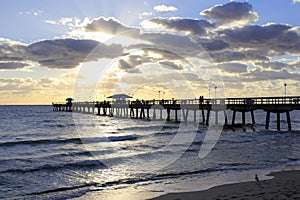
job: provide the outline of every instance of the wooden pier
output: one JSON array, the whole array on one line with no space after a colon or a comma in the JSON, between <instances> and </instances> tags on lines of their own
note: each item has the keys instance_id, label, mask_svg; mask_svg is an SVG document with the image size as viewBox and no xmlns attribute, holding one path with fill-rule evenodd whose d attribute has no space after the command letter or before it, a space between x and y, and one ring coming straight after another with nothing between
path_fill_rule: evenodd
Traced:
<instances>
[{"instance_id":1,"label":"wooden pier","mask_svg":"<svg viewBox=\"0 0 300 200\"><path fill-rule=\"evenodd\" d=\"M255 110L263 110L266 114L265 128L269 130L270 118L271 113L276 114L277 116L277 130L281 130L280 116L285 112L288 130L292 130L290 112L294 110L300 110L300 96L290 96L288 97L264 97L242 98L237 98L195 99L191 99L177 100L173 99L169 100L143 100L127 101L123 100L109 101L78 102L56 103L52 103L53 107L53 111L64 111L75 112L92 113L103 116L113 116L130 118L141 119L163 120L179 122L178 114L181 112L181 120L186 121L190 120L189 113L193 113L193 118L194 123L202 123L207 125L223 123L228 125L227 110L231 110L233 114L231 124L234 125L236 119L237 113L241 113L242 119L242 124L246 125L246 113L250 113L252 124L255 124ZM210 122L212 112L214 115L214 122ZM219 113L223 113L221 115L222 119L219 121ZM200 112L200 117L196 116L198 111ZM171 119L171 111L173 114L174 119Z\"/></svg>"}]
</instances>

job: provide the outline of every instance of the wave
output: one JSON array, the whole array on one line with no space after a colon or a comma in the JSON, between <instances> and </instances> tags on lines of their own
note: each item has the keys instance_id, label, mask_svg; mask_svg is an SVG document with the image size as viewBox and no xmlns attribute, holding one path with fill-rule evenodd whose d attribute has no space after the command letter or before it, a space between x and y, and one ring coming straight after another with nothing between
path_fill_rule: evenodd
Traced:
<instances>
[{"instance_id":1,"label":"wave","mask_svg":"<svg viewBox=\"0 0 300 200\"><path fill-rule=\"evenodd\" d=\"M178 129L178 126L172 126L172 123L171 125L161 124L157 125L145 124L146 125L137 126L139 125L135 126L120 128L117 129L120 131L148 131L160 129L163 130Z\"/></svg>"},{"instance_id":2,"label":"wave","mask_svg":"<svg viewBox=\"0 0 300 200\"><path fill-rule=\"evenodd\" d=\"M58 139L48 139L32 140L28 140L12 141L4 142L0 143L0 147L5 147L19 145L33 145L52 144L65 144L69 143L76 144L90 143L107 142L107 141L117 139L118 137L117 135L116 138L112 137L111 138L109 137L93 137L89 138L79 137L74 138ZM123 140L126 140L126 137L128 137L128 140L133 139L133 137L137 138L137 136L132 135L132 136L119 136L120 140L122 140L122 137L124 137Z\"/></svg>"},{"instance_id":3,"label":"wave","mask_svg":"<svg viewBox=\"0 0 300 200\"><path fill-rule=\"evenodd\" d=\"M85 194L90 191L89 188L90 187L95 186L95 183L89 183L91 184L86 183L86 184L72 186L56 188L33 193L25 194L23 197L18 197L22 199L24 198L24 196L31 197L38 195L39 200L42 196L43 199L52 199L50 200L57 199L69 199L79 197ZM80 189L82 190L75 193L69 194L64 193L60 195L59 196L59 193L64 192L72 191ZM57 193L58 195L53 196L48 198L43 195L48 195L52 193Z\"/></svg>"},{"instance_id":4,"label":"wave","mask_svg":"<svg viewBox=\"0 0 300 200\"><path fill-rule=\"evenodd\" d=\"M138 137L135 135L129 135L125 136L109 136L108 139L109 140L113 142L117 141L121 141L136 140Z\"/></svg>"},{"instance_id":5,"label":"wave","mask_svg":"<svg viewBox=\"0 0 300 200\"><path fill-rule=\"evenodd\" d=\"M83 160L85 161L81 161L72 163L68 163L50 164L45 164L40 166L32 167L26 167L20 168L10 169L3 171L0 172L2 173L22 173L39 171L44 170L57 170L69 168L71 168L69 169L81 167L79 168L106 168L106 165L105 165L101 162L97 160Z\"/></svg>"},{"instance_id":6,"label":"wave","mask_svg":"<svg viewBox=\"0 0 300 200\"><path fill-rule=\"evenodd\" d=\"M29 145L44 144L48 144L63 143L67 143L82 144L81 138L70 138L68 139L49 139L31 140L24 140L16 141L6 142L0 143L0 146L6 146L23 145Z\"/></svg>"}]
</instances>

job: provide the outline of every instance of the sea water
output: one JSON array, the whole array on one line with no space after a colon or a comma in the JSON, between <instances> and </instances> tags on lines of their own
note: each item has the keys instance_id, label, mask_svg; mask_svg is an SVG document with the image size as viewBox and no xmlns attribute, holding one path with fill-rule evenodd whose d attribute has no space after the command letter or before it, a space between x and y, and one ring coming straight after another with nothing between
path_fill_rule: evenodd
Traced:
<instances>
[{"instance_id":1,"label":"sea water","mask_svg":"<svg viewBox=\"0 0 300 200\"><path fill-rule=\"evenodd\" d=\"M256 125L248 124L244 126L224 127L215 145L207 156L199 159L199 153L208 129L206 126L187 123L178 123L155 120L144 120L99 116L91 114L64 112L53 112L51 106L0 106L0 198L17 199L145 199L167 193L199 190L226 183L254 180L254 173L262 177L267 171L282 170L288 168L298 168L300 164L300 114L298 110L291 113L293 131L287 131L285 115L281 117L282 131L276 131L276 116L271 115L270 130L265 130L265 113L261 111L255 111ZM189 138L183 143L172 142L180 133ZM232 113L228 112L230 122ZM237 114L237 124L240 119Z\"/></svg>"}]
</instances>

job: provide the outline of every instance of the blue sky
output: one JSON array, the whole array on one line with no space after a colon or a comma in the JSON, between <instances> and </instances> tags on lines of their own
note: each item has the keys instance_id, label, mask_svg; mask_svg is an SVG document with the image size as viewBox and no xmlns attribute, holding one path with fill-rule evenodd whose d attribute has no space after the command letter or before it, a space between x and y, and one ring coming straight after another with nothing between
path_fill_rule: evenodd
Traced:
<instances>
[{"instance_id":1,"label":"blue sky","mask_svg":"<svg viewBox=\"0 0 300 200\"><path fill-rule=\"evenodd\" d=\"M11 39L30 43L42 39L49 39L63 34L67 31L67 27L59 27L44 23L43 20L58 20L64 17L77 17L82 20L85 17L95 18L101 16L110 17L114 17L130 25L136 25L140 21L137 14L144 12L149 12L153 11L153 6L161 4L172 5L179 8L177 12L165 14L162 16L177 16L191 18L202 18L199 14L200 11L211 7L217 4L224 4L230 2L225 0L196 0L187 0L183 2L182 0L169 0L165 1L155 0L148 1L136 0L125 1L119 0L63 0L42 0L44 1L32 0L23 1L17 0L1 2L3 10L1 12L2 19L0 23L2 30L1 37L11 38ZM257 24L265 24L270 22L287 23L298 27L300 23L298 19L299 14L300 4L293 4L291 0L284 0L268 1L254 0L248 2L252 4L255 11L259 13L259 19Z\"/></svg>"},{"instance_id":2,"label":"blue sky","mask_svg":"<svg viewBox=\"0 0 300 200\"><path fill-rule=\"evenodd\" d=\"M116 68L108 70L101 83L96 83L103 89L95 92L94 96L119 92L135 93L139 98L148 98L138 91L147 90L147 85L141 86L134 85L132 79L142 83L152 80L153 84L153 91L166 89L166 96L171 97L175 92L167 84L150 78L157 77L157 73L149 76L148 67L153 73L162 67L163 75L171 68L189 77L198 72L191 72L185 64L177 58L164 59L167 55L157 49L164 48L175 54L181 55L193 65L200 54L186 55L186 52L195 51L192 47L194 41L209 55L211 64L219 70L218 76L222 82L222 93L226 96L258 96L267 95L278 96L282 95L282 85L287 82L290 96L299 94L300 21L299 20L300 2L291 0L264 1L260 0L244 1L208 0L169 0L165 1L157 0L142 1L138 0L123 1L119 0L42 0L30 0L24 1L16 0L2 1L0 43L0 92L7 97L0 104L6 104L13 100L16 104L46 103L72 95L85 64L96 61L105 63L107 59L114 59L119 56L139 45L156 45L156 51L142 51L149 57L139 57L135 54L123 57L115 63ZM192 89L194 96L201 94L208 96L210 88L217 84L203 78L205 85L199 85L200 80L194 79L191 88L208 88L203 91ZM113 41L114 45L108 44L107 39L122 34L119 30L132 32L130 36L125 34L122 43ZM89 58L88 52L99 46L97 58ZM104 89L108 82L118 82L120 85ZM206 66L197 71L213 68ZM254 88L262 86L260 91Z\"/></svg>"}]
</instances>

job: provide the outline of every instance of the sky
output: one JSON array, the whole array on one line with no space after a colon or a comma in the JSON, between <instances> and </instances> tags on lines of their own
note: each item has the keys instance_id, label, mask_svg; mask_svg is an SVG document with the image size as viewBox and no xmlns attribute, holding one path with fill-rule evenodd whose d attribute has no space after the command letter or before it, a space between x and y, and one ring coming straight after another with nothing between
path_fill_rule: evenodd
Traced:
<instances>
[{"instance_id":1,"label":"sky","mask_svg":"<svg viewBox=\"0 0 300 200\"><path fill-rule=\"evenodd\" d=\"M123 93L131 95L136 99L183 98L194 99L201 95L207 98L236 97L282 96L286 94L290 96L298 96L300 92L300 23L299 19L300 7L300 0L278 0L274 1L258 0L239 1L219 0L132 0L128 1L116 0L25 0L1 1L0 42L0 104L46 104L63 101L68 97L72 97L77 101L103 100L112 94Z\"/></svg>"}]
</instances>

